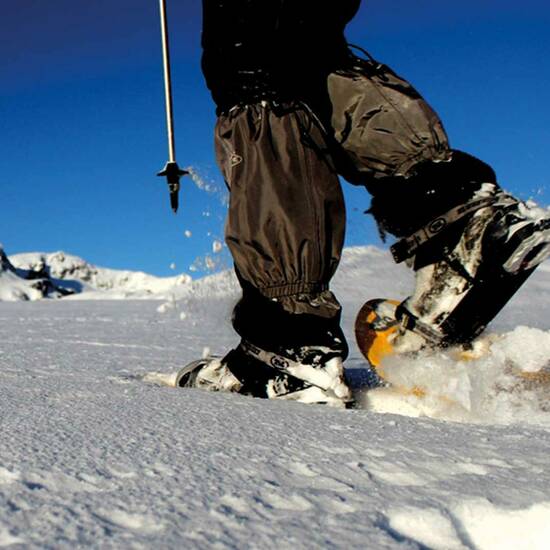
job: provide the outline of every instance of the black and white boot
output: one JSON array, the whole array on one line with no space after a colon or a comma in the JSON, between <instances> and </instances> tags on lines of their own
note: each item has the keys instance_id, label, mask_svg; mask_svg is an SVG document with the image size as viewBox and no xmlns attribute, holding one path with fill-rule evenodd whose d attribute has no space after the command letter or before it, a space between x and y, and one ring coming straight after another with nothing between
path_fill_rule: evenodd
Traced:
<instances>
[{"instance_id":1,"label":"black and white boot","mask_svg":"<svg viewBox=\"0 0 550 550\"><path fill-rule=\"evenodd\" d=\"M293 354L293 358L266 351L243 341L238 347L228 353L224 358L210 357L192 362L179 371L176 380L175 386L200 388L212 391L227 391L262 398L290 400L312 404L323 404L343 408L351 405L352 399L351 392L345 381L342 358L336 353L331 353L329 349L311 348L303 348Z\"/></svg>"},{"instance_id":2,"label":"black and white boot","mask_svg":"<svg viewBox=\"0 0 550 550\"><path fill-rule=\"evenodd\" d=\"M444 346L469 343L479 335L527 279L537 266L550 256L550 219L548 211L518 200L501 189L493 177L486 183L476 183L475 176L481 173L490 176L492 172L486 164L460 152L457 156L457 166L467 166L472 176L459 185L453 181L456 190L432 183L427 187L432 191L426 197L422 223L407 233L401 232L401 240L390 248L397 263L405 261L416 271L415 289L411 296L396 308L396 316L402 325L393 338L392 344L396 352L415 351L427 345ZM442 201L437 200L438 193L445 198L456 199L451 208L441 211L436 209ZM436 196L430 205L430 195ZM433 215L427 216L431 207Z\"/></svg>"},{"instance_id":3,"label":"black and white boot","mask_svg":"<svg viewBox=\"0 0 550 550\"><path fill-rule=\"evenodd\" d=\"M248 356L268 367L274 375L267 380L266 389L266 397L271 398L286 399L309 403L324 403L332 406L341 407L349 406L352 401L351 391L346 383L342 357L339 352L325 347L309 346L284 350L284 354L271 352L243 341L240 346Z\"/></svg>"},{"instance_id":4,"label":"black and white boot","mask_svg":"<svg viewBox=\"0 0 550 550\"><path fill-rule=\"evenodd\" d=\"M416 281L414 293L398 307L397 314L403 327L393 344L396 350L407 351L428 343L443 346L470 342L482 332L540 263L550 256L550 219L544 210L517 200L489 182L481 186L469 203L462 205L431 222L432 226L459 223L459 219L454 219L460 209L474 208L473 213L466 214L467 219L458 242L451 246L442 245L438 261L416 266ZM396 246L397 261L403 259L398 252L408 247L410 255L407 259L414 265L423 245L415 245L424 235L428 236L425 245L430 246L430 227L425 227Z\"/></svg>"}]
</instances>

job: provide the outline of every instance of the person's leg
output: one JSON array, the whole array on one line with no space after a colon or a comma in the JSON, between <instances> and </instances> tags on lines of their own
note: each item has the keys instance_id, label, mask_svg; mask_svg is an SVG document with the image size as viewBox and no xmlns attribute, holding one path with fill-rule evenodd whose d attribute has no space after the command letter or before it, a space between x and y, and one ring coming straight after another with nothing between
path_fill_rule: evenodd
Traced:
<instances>
[{"instance_id":1,"label":"person's leg","mask_svg":"<svg viewBox=\"0 0 550 550\"><path fill-rule=\"evenodd\" d=\"M230 191L230 200L225 237L244 293L233 314L233 325L242 339L242 343L223 360L242 385L239 391L262 397L275 397L299 393L303 389L314 386L327 393L318 400L348 401L351 397L343 376L343 361L347 354L347 346L340 324L341 306L329 289L329 282L339 263L345 231L345 209L339 181L331 163L322 129L308 109L301 105L274 106L266 102L235 109L219 118L216 131L216 151L219 164Z\"/></svg>"},{"instance_id":2,"label":"person's leg","mask_svg":"<svg viewBox=\"0 0 550 550\"><path fill-rule=\"evenodd\" d=\"M497 183L494 171L485 163L467 154L451 150L442 124L437 115L409 83L376 62L350 57L349 66L329 76L329 91L333 108L331 122L336 153L341 173L352 182L365 185L373 197L371 209L382 233L389 233L401 239L392 249L396 261L406 261L416 270L416 286L412 295L397 311L402 321L403 333L409 335L413 329L424 336L403 338L403 347L419 347L427 340L437 345L469 341L479 334L527 278L534 268L550 254L550 225L548 213L528 206L503 191Z\"/></svg>"}]
</instances>

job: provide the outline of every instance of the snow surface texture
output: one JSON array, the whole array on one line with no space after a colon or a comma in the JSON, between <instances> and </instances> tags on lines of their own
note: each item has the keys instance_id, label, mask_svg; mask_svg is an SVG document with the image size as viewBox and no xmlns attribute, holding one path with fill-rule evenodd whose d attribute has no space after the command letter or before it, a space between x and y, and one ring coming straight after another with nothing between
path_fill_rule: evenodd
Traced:
<instances>
[{"instance_id":1,"label":"snow surface texture","mask_svg":"<svg viewBox=\"0 0 550 550\"><path fill-rule=\"evenodd\" d=\"M227 322L239 290L231 274L224 273L145 295L163 300L84 301L85 294L58 300L0 302L0 547L23 548L285 548L522 549L547 549L550 545L550 499L548 390L539 396L533 385L518 383L517 370L536 374L550 356L550 266L542 265L490 328L499 337L479 359L462 364L443 354L386 367L399 382L411 377L436 395L431 401L413 396L359 395L366 409L346 410L168 387L179 367L202 354L204 346L219 355L237 342ZM388 253L371 247L348 249L333 286L344 305L344 327L351 342L353 319L363 300L383 296L402 298L411 290L412 276L406 269L392 264ZM347 364L351 380L359 384L365 370L354 344Z\"/></svg>"}]
</instances>

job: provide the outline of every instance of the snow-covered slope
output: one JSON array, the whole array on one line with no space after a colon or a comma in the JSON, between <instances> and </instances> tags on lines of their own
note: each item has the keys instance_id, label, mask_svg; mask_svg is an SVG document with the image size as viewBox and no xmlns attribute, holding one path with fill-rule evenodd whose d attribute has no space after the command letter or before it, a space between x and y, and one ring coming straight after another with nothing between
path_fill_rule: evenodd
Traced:
<instances>
[{"instance_id":1,"label":"snow-covered slope","mask_svg":"<svg viewBox=\"0 0 550 550\"><path fill-rule=\"evenodd\" d=\"M38 274L43 278L50 281L60 288L66 289L70 293L86 299L121 299L130 297L134 299L153 297L157 299L170 296L179 286L188 284L192 279L187 275L182 275L171 277L157 277L141 272L135 272L97 267L76 256L67 254L63 252L53 253L27 253L11 255L8 259L14 267L23 272ZM0 287L6 294L10 284L7 280ZM29 299L39 299L30 296Z\"/></svg>"},{"instance_id":2,"label":"snow-covered slope","mask_svg":"<svg viewBox=\"0 0 550 550\"><path fill-rule=\"evenodd\" d=\"M502 338L487 356L459 368L444 354L396 364L395 376L409 377L460 400L460 416L442 407L443 399L415 403L410 395L382 406L361 395L362 409L346 410L172 388L158 382L172 379L178 368L201 354L204 347L219 355L237 342L229 323L230 311L239 293L234 279L226 272L184 285L161 300L88 301L69 299L0 304L0 547L27 548L335 548L469 550L546 550L550 536L550 428L547 391L503 385L501 375L511 363L532 372L550 358L550 268L545 264L534 275L491 326ZM333 287L344 305L344 327L352 346L347 366L354 385L361 381L364 365L353 342L352 322L362 300L378 296L406 296L413 282L409 271L391 263L388 253L370 247L347 250Z\"/></svg>"},{"instance_id":3,"label":"snow-covered slope","mask_svg":"<svg viewBox=\"0 0 550 550\"><path fill-rule=\"evenodd\" d=\"M46 297L43 293L28 291L26 297L16 290L22 287L28 290L32 284L25 279L31 275L35 280L39 278L70 292L70 299L133 299L180 300L192 297L216 298L237 294L239 286L236 279L231 271L218 273L196 280L185 274L172 277L158 277L144 273L110 269L96 266L79 257L62 252L48 253L35 252L4 256L15 276L0 279L0 300L34 300ZM335 281L336 289L343 288L346 299L363 300L365 280L373 292L390 277L394 282L393 291L401 296L409 286L410 274L405 268L396 266L387 252L373 246L349 248L345 250L341 267ZM60 297L59 293L50 297Z\"/></svg>"}]
</instances>

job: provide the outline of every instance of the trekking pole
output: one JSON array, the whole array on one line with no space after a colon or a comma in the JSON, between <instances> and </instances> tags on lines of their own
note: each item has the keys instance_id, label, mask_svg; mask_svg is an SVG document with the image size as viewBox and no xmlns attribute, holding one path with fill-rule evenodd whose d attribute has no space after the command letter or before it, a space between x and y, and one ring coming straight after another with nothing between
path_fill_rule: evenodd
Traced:
<instances>
[{"instance_id":1,"label":"trekking pole","mask_svg":"<svg viewBox=\"0 0 550 550\"><path fill-rule=\"evenodd\" d=\"M174 131L170 63L168 35L166 4L166 0L159 0L162 39L163 59L166 109L169 159L162 170L157 175L166 177L169 189L171 207L175 214L178 208L178 194L180 187L180 177L189 174L188 171L180 169L176 161Z\"/></svg>"}]
</instances>

